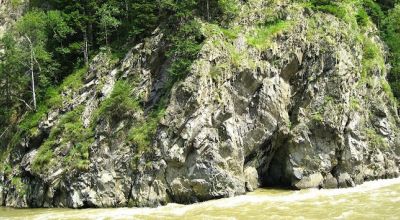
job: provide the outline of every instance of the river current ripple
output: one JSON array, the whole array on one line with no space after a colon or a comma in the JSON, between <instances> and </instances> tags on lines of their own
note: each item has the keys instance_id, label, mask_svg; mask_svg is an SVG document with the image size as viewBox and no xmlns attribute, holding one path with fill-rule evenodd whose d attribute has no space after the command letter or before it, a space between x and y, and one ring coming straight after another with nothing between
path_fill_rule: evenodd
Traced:
<instances>
[{"instance_id":1,"label":"river current ripple","mask_svg":"<svg viewBox=\"0 0 400 220\"><path fill-rule=\"evenodd\" d=\"M396 220L400 219L400 178L395 179L381 180L367 182L354 188L338 189L313 189L296 191L272 189L261 189L249 194L232 198L222 199L189 205L170 204L166 206L155 208L127 208L105 209L84 209L80 210L64 209L20 209L0 208L0 220L15 220L19 219L48 220L62 219L60 220L107 219L188 219L192 220L201 219L276 219L361 219L391 219Z\"/></svg>"}]
</instances>

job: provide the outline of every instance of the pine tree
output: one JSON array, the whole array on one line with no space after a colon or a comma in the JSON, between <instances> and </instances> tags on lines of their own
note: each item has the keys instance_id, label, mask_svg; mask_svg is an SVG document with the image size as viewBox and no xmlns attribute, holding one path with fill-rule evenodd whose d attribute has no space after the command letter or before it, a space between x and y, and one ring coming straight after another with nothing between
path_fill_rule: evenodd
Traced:
<instances>
[{"instance_id":1,"label":"pine tree","mask_svg":"<svg viewBox=\"0 0 400 220\"><path fill-rule=\"evenodd\" d=\"M105 43L107 47L109 44L109 38L111 33L117 29L117 27L121 25L121 22L116 17L120 14L120 10L114 5L106 3L104 3L96 12L96 14L98 18L98 24L101 28L100 37L101 35L102 40L105 40Z\"/></svg>"}]
</instances>

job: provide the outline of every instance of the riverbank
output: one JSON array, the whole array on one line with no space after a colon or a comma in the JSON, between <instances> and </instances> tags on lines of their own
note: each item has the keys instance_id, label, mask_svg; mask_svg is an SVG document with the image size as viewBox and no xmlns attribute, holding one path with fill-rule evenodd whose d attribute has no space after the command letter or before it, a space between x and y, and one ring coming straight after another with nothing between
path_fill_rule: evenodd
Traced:
<instances>
[{"instance_id":1,"label":"riverbank","mask_svg":"<svg viewBox=\"0 0 400 220\"><path fill-rule=\"evenodd\" d=\"M247 195L224 199L216 200L190 205L169 204L166 206L155 208L129 208L107 209L84 209L80 210L64 209L20 209L0 208L0 219L32 219L36 220L47 219L63 219L67 220L72 219L76 220L85 219L189 219L309 219L398 219L400 211L400 178L395 179L381 180L367 182L354 188L336 189L325 189L321 190L313 189L295 191L271 189L261 189Z\"/></svg>"}]
</instances>

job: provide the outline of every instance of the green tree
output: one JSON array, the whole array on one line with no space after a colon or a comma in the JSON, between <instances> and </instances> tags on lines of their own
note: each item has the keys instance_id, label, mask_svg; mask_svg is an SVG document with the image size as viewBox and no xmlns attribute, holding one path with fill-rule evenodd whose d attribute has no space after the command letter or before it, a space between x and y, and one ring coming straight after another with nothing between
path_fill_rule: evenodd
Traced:
<instances>
[{"instance_id":1,"label":"green tree","mask_svg":"<svg viewBox=\"0 0 400 220\"><path fill-rule=\"evenodd\" d=\"M159 20L159 5L157 4L157 0L136 0L131 2L130 7L127 8L127 18L126 22L129 29L129 33L130 37L136 40L138 38L148 34L153 31L158 24Z\"/></svg>"},{"instance_id":2,"label":"green tree","mask_svg":"<svg viewBox=\"0 0 400 220\"><path fill-rule=\"evenodd\" d=\"M20 63L22 55L22 51L18 50L17 43L14 38L14 37L11 33L7 33L0 41L0 45L2 45L4 52L0 53L0 120L0 124L5 124L12 113L14 108L17 112L22 112L25 107L31 108L30 107L26 100L26 94L24 91L28 81L29 80L26 74L20 74L24 72L23 71Z\"/></svg>"},{"instance_id":3,"label":"green tree","mask_svg":"<svg viewBox=\"0 0 400 220\"><path fill-rule=\"evenodd\" d=\"M53 78L56 71L57 65L52 58L52 54L46 50L47 36L46 29L47 31L47 17L45 13L41 11L34 10L24 15L17 23L15 27L16 37L20 39L17 46L23 51L20 64L26 69L26 72L30 74L31 82L31 89L33 105L33 109L37 110L37 88L39 82L42 87L47 87L50 83L50 79Z\"/></svg>"},{"instance_id":4,"label":"green tree","mask_svg":"<svg viewBox=\"0 0 400 220\"><path fill-rule=\"evenodd\" d=\"M70 43L70 49L79 53L82 51L84 61L86 65L88 65L90 53L90 49L94 43L93 30L93 24L95 20L95 15L94 10L97 6L96 2L90 1L63 1L63 3L59 5L60 10L67 14L69 18L69 20L77 35Z\"/></svg>"},{"instance_id":5,"label":"green tree","mask_svg":"<svg viewBox=\"0 0 400 220\"><path fill-rule=\"evenodd\" d=\"M119 8L114 5L109 4L105 3L97 10L96 14L98 17L98 23L102 30L100 33L101 38L105 40L106 46L108 46L109 42L109 38L110 34L118 28L121 24L121 23L117 18L117 17L120 13L120 12Z\"/></svg>"},{"instance_id":6,"label":"green tree","mask_svg":"<svg viewBox=\"0 0 400 220\"><path fill-rule=\"evenodd\" d=\"M375 1L381 5L383 10L388 10L392 8L394 8L394 7L396 3L400 3L400 1L398 0L377 0Z\"/></svg>"},{"instance_id":7,"label":"green tree","mask_svg":"<svg viewBox=\"0 0 400 220\"><path fill-rule=\"evenodd\" d=\"M47 12L47 31L49 35L49 47L54 51L62 54L66 54L69 53L69 49L65 46L65 41L67 37L75 33L75 32L69 25L66 20L66 15L65 15L61 12L57 10L52 10Z\"/></svg>"},{"instance_id":8,"label":"green tree","mask_svg":"<svg viewBox=\"0 0 400 220\"><path fill-rule=\"evenodd\" d=\"M400 40L400 4L399 4L389 11L388 15L385 20L384 37L385 41L389 47L390 51L389 57L392 68L388 76L388 79L391 85L394 94L397 99L400 100Z\"/></svg>"},{"instance_id":9,"label":"green tree","mask_svg":"<svg viewBox=\"0 0 400 220\"><path fill-rule=\"evenodd\" d=\"M48 34L48 41L46 45L47 50L53 54L53 58L60 64L60 70L54 77L56 82L60 82L68 72L70 68L70 63L75 61L76 59L73 58L74 54L71 54L71 48L69 45L68 39L72 37L76 33L68 23L68 16L62 12L57 10L52 10L47 12L47 26L46 31Z\"/></svg>"},{"instance_id":10,"label":"green tree","mask_svg":"<svg viewBox=\"0 0 400 220\"><path fill-rule=\"evenodd\" d=\"M384 18L384 14L380 6L375 1L371 0L364 0L363 3L363 5L367 13L375 24L379 27L381 26L382 19Z\"/></svg>"},{"instance_id":11,"label":"green tree","mask_svg":"<svg viewBox=\"0 0 400 220\"><path fill-rule=\"evenodd\" d=\"M30 3L34 6L45 9L51 8L60 11L60 16L55 16L63 19L64 21L73 31L63 42L63 48L64 52L69 52L68 56L59 56L60 62L66 59L71 61L68 63L62 63L71 69L81 56L86 64L87 66L91 52L96 45L95 38L96 32L95 28L96 18L96 10L100 1L93 0L77 1L51 0L44 1L34 0Z\"/></svg>"}]
</instances>

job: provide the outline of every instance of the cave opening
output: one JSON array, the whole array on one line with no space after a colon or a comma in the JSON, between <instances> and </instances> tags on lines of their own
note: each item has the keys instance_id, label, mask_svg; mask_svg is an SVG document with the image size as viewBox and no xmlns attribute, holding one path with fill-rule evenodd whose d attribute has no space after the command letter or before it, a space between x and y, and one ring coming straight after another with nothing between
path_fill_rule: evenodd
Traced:
<instances>
[{"instance_id":1,"label":"cave opening","mask_svg":"<svg viewBox=\"0 0 400 220\"><path fill-rule=\"evenodd\" d=\"M282 139L278 136L264 143L265 144L261 147L263 158L258 169L259 181L261 188L274 188L291 189L293 188L291 179L288 175L286 171L289 158L288 145L285 139Z\"/></svg>"}]
</instances>

